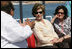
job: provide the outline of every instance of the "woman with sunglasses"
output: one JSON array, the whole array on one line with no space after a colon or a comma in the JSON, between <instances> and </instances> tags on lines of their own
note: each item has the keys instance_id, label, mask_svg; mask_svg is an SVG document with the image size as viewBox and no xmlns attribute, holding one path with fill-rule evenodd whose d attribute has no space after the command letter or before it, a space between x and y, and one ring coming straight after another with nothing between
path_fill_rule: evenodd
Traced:
<instances>
[{"instance_id":1,"label":"woman with sunglasses","mask_svg":"<svg viewBox=\"0 0 72 49\"><path fill-rule=\"evenodd\" d=\"M34 22L35 24L33 29L34 33L35 36L37 40L36 41L36 47L39 48L43 48L41 47L46 48L57 48L54 44L58 39L59 38L57 34L55 32L52 25L48 20L44 19L43 18L43 17L45 13L45 6L41 4L37 4L39 3L35 4L32 10L32 13L34 17L36 17L35 21Z\"/></svg>"},{"instance_id":2,"label":"woman with sunglasses","mask_svg":"<svg viewBox=\"0 0 72 49\"><path fill-rule=\"evenodd\" d=\"M68 42L70 46L71 40L71 19L72 18L68 17L68 12L66 7L62 5L60 6L58 6L55 11L54 15L55 15L51 21L51 22L54 26L55 30L59 36L60 38L58 42L63 42L64 46L63 44L62 47L67 47L69 46L66 44ZM66 42L65 43L65 41L66 41ZM60 46L61 48L61 45ZM66 45L67 45L67 46L66 46Z\"/></svg>"}]
</instances>

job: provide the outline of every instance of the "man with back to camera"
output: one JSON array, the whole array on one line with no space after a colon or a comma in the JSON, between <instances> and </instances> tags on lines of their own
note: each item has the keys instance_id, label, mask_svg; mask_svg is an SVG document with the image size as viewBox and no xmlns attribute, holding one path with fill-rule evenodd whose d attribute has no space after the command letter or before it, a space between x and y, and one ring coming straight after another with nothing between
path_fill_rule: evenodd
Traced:
<instances>
[{"instance_id":1,"label":"man with back to camera","mask_svg":"<svg viewBox=\"0 0 72 49\"><path fill-rule=\"evenodd\" d=\"M32 32L30 25L31 26L28 22L27 26L25 23L21 24L20 24L12 17L14 14L14 8L11 2L9 1L1 1L1 48L27 48L28 47L26 39L30 36L31 36Z\"/></svg>"}]
</instances>

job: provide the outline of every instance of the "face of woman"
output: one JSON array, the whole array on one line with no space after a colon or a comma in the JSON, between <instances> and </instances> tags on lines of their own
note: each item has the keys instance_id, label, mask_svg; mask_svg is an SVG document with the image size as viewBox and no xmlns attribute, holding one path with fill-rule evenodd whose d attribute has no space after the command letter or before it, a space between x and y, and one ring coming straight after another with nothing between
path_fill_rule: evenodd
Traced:
<instances>
[{"instance_id":1,"label":"face of woman","mask_svg":"<svg viewBox=\"0 0 72 49\"><path fill-rule=\"evenodd\" d=\"M42 9L38 9L36 13L35 12L36 20L40 21L41 20L42 20L43 13Z\"/></svg>"},{"instance_id":2,"label":"face of woman","mask_svg":"<svg viewBox=\"0 0 72 49\"><path fill-rule=\"evenodd\" d=\"M59 19L63 19L64 17L64 11L65 10L61 9L58 11L58 17Z\"/></svg>"}]
</instances>

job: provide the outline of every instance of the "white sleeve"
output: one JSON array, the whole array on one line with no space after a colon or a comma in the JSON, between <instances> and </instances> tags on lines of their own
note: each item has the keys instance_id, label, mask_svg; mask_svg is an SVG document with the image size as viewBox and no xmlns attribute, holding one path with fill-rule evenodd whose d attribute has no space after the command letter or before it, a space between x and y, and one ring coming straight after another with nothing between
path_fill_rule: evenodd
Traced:
<instances>
[{"instance_id":1,"label":"white sleeve","mask_svg":"<svg viewBox=\"0 0 72 49\"><path fill-rule=\"evenodd\" d=\"M30 28L30 26L26 25L25 27L20 26L20 24L18 22L16 22L16 20L12 18L10 19L9 18L6 19L5 20L3 19L3 21L1 21L2 23L1 25L3 25L1 26L3 28L3 33L1 33L1 36L2 36L10 42L14 43L14 42L19 42L22 41L28 38L28 37L31 36L32 32L31 28ZM3 26L3 27L2 26Z\"/></svg>"}]
</instances>

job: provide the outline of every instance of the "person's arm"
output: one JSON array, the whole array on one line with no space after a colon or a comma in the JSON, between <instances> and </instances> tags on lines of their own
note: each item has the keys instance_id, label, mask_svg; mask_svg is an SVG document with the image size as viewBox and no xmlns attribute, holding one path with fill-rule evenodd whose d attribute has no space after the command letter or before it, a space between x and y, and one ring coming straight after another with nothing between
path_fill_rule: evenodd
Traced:
<instances>
[{"instance_id":1,"label":"person's arm","mask_svg":"<svg viewBox=\"0 0 72 49\"><path fill-rule=\"evenodd\" d=\"M53 24L55 20L58 16L59 15L56 15L52 18L51 23Z\"/></svg>"},{"instance_id":2,"label":"person's arm","mask_svg":"<svg viewBox=\"0 0 72 49\"><path fill-rule=\"evenodd\" d=\"M45 36L40 29L40 28L37 27L39 26L35 26L33 30L34 31L34 35L38 38L41 43L47 43L45 44L50 43L54 43L50 41L55 38L51 37L52 36Z\"/></svg>"},{"instance_id":3,"label":"person's arm","mask_svg":"<svg viewBox=\"0 0 72 49\"><path fill-rule=\"evenodd\" d=\"M47 21L47 23L49 27L50 31L51 29L51 33L53 36L52 35L53 39L54 40L51 40L52 43L56 43L56 42L59 38L57 34L54 30L53 25L52 26L51 22Z\"/></svg>"},{"instance_id":4,"label":"person's arm","mask_svg":"<svg viewBox=\"0 0 72 49\"><path fill-rule=\"evenodd\" d=\"M71 38L70 35L65 35L65 36L58 39L57 43L60 42L65 41L67 39Z\"/></svg>"},{"instance_id":5,"label":"person's arm","mask_svg":"<svg viewBox=\"0 0 72 49\"><path fill-rule=\"evenodd\" d=\"M8 17L4 22L3 20L3 25L5 28L6 32L2 33L1 35L10 42L15 43L13 42L18 42L22 41L26 39L32 34L32 30L31 30L30 26L26 25L27 26L23 27L17 22L15 22L17 21L12 18L9 19ZM11 16L10 15L10 17L11 17Z\"/></svg>"},{"instance_id":6,"label":"person's arm","mask_svg":"<svg viewBox=\"0 0 72 49\"><path fill-rule=\"evenodd\" d=\"M71 37L70 35L66 35L65 34L64 39L67 39Z\"/></svg>"},{"instance_id":7,"label":"person's arm","mask_svg":"<svg viewBox=\"0 0 72 49\"><path fill-rule=\"evenodd\" d=\"M30 19L26 19L26 22L24 22L32 28L30 29L33 29L35 24L35 21L32 21L31 23Z\"/></svg>"}]
</instances>

